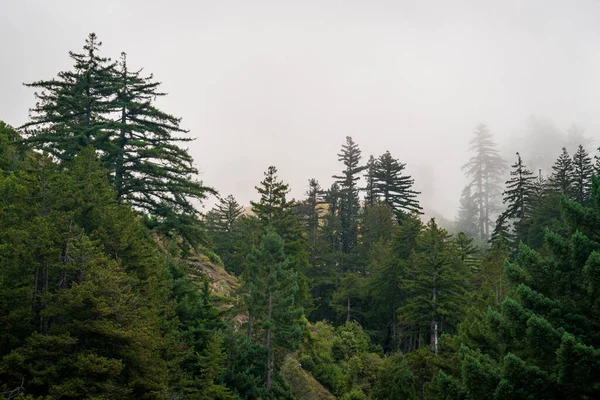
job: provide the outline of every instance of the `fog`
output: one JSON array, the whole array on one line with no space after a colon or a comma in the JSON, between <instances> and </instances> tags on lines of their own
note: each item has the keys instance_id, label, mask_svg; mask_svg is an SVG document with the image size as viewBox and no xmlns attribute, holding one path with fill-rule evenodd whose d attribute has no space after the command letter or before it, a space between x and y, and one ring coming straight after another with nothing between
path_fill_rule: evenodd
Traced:
<instances>
[{"instance_id":1,"label":"fog","mask_svg":"<svg viewBox=\"0 0 600 400\"><path fill-rule=\"evenodd\" d=\"M600 129L600 45L600 1L325 1L93 1L0 0L0 119L17 126L27 121L27 111L34 103L33 91L21 83L54 77L58 71L71 67L68 50L80 50L88 33L95 32L103 43L103 54L114 57L127 51L129 64L154 74L169 95L160 102L164 110L183 118L182 124L197 140L189 145L205 184L215 187L224 195L233 194L242 204L256 198L254 187L270 164L279 167L280 177L291 184L293 197L302 197L308 178L317 178L326 188L342 167L336 155L348 134L359 144L365 161L371 153L377 156L387 150L402 161L415 179L425 211L454 217L465 180L460 168L468 157L468 142L478 122L486 122L510 163L516 150L522 150L526 162L540 152L559 156L563 136L574 123L593 141ZM527 137L532 125L547 127ZM594 153L595 142L587 149Z\"/></svg>"}]
</instances>

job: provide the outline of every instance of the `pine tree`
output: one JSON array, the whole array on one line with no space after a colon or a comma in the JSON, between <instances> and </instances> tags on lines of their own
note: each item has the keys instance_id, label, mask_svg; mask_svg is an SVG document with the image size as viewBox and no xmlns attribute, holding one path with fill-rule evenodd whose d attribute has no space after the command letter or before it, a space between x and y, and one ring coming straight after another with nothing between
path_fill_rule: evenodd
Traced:
<instances>
[{"instance_id":1,"label":"pine tree","mask_svg":"<svg viewBox=\"0 0 600 400\"><path fill-rule=\"evenodd\" d=\"M514 221L515 230L518 240L522 240L526 237L527 221L531 216L532 203L533 197L533 181L536 179L532 172L528 170L522 161L520 154L517 151L517 161L511 166L513 169L510 173L511 177L506 183L506 189L503 195L503 202L507 204L507 208L505 212L506 219Z\"/></svg>"},{"instance_id":2,"label":"pine tree","mask_svg":"<svg viewBox=\"0 0 600 400\"><path fill-rule=\"evenodd\" d=\"M252 210L265 227L274 227L282 218L284 213L292 207L292 203L287 200L286 196L289 192L289 185L278 179L276 166L270 166L264 174L265 178L260 182L260 186L255 187L261 196L258 202L251 201Z\"/></svg>"},{"instance_id":3,"label":"pine tree","mask_svg":"<svg viewBox=\"0 0 600 400\"><path fill-rule=\"evenodd\" d=\"M564 146L561 154L552 167L553 171L549 179L550 188L559 193L570 198L573 194L574 176L573 162L567 150Z\"/></svg>"},{"instance_id":4,"label":"pine tree","mask_svg":"<svg viewBox=\"0 0 600 400\"><path fill-rule=\"evenodd\" d=\"M478 223L479 222L478 217L479 213L478 209L478 205L473 195L472 195L470 186L465 186L462 192L458 214L456 222L458 232L464 232L468 237L473 237L478 234L479 230Z\"/></svg>"},{"instance_id":5,"label":"pine tree","mask_svg":"<svg viewBox=\"0 0 600 400\"><path fill-rule=\"evenodd\" d=\"M225 197L219 197L219 201L212 210L207 213L206 218L207 229L216 253L217 253L223 262L227 270L239 274L243 262L236 247L239 240L244 240L241 238L242 234L239 224L239 220L243 213L243 208L232 195Z\"/></svg>"},{"instance_id":6,"label":"pine tree","mask_svg":"<svg viewBox=\"0 0 600 400\"><path fill-rule=\"evenodd\" d=\"M99 153L110 180L115 187L118 201L125 201L142 213L146 214L149 225L164 233L174 231L194 246L205 240L193 201L203 199L216 192L195 179L197 171L187 150L178 145L193 139L181 136L187 132L179 127L179 119L160 110L154 104L155 99L165 95L158 90L160 84L154 81L152 76L142 77L140 71L132 71L128 69L124 53L119 64L98 55L101 44L93 32L87 39L83 54L69 52L74 64L73 70L60 72L57 79L31 83L26 86L38 88L42 91L35 94L38 101L31 111L31 121L25 124L27 142L36 149L47 151L60 160L68 161L88 145L92 145Z\"/></svg>"},{"instance_id":7,"label":"pine tree","mask_svg":"<svg viewBox=\"0 0 600 400\"><path fill-rule=\"evenodd\" d=\"M364 200L365 206L373 206L377 203L378 199L375 187L375 176L376 160L373 155L370 155L367 165L365 177L366 182L365 191L365 196Z\"/></svg>"},{"instance_id":8,"label":"pine tree","mask_svg":"<svg viewBox=\"0 0 600 400\"><path fill-rule=\"evenodd\" d=\"M423 228L420 219L413 215L407 215L398 225L394 226L392 236L389 240L377 242L370 251L370 280L369 285L372 292L377 294L373 301L382 320L386 332L385 347L393 351L399 350L401 343L401 330L407 321L400 321L398 317L398 309L406 299L406 295L401 289L402 280L406 277L407 267L410 262L410 256L417 247L417 240Z\"/></svg>"},{"instance_id":9,"label":"pine tree","mask_svg":"<svg viewBox=\"0 0 600 400\"><path fill-rule=\"evenodd\" d=\"M351 137L347 136L346 142L342 147L342 151L338 155L338 160L343 162L345 168L340 175L333 176L338 184L341 191L339 212L340 224L341 248L342 252L348 254L357 244L358 214L360 207L358 195L359 190L356 182L360 179L359 174L367 168L367 166L360 166L361 152L357 144L353 141Z\"/></svg>"},{"instance_id":10,"label":"pine tree","mask_svg":"<svg viewBox=\"0 0 600 400\"><path fill-rule=\"evenodd\" d=\"M489 242L493 244L500 243L504 246L510 249L514 249L514 241L515 239L507 220L507 215L504 213L499 215L496 221L495 227Z\"/></svg>"},{"instance_id":11,"label":"pine tree","mask_svg":"<svg viewBox=\"0 0 600 400\"><path fill-rule=\"evenodd\" d=\"M478 232L481 239L488 240L490 235L490 227L494 213L498 210L499 206L497 200L501 191L502 179L502 175L506 169L505 161L501 157L497 149L497 146L488 128L485 124L479 124L470 143L470 150L475 153L462 168L465 173L470 180L469 185L471 189L472 200L476 203L478 218Z\"/></svg>"},{"instance_id":12,"label":"pine tree","mask_svg":"<svg viewBox=\"0 0 600 400\"><path fill-rule=\"evenodd\" d=\"M265 177L256 188L262 198L257 202L251 201L252 210L261 223L264 232L272 230L278 234L284 241L284 249L292 268L298 275L298 280L300 287L296 301L302 305L309 296L305 273L308 269L308 256L305 232L298 214L297 203L293 200L286 200L289 192L289 185L278 179L276 167L270 166L264 174Z\"/></svg>"},{"instance_id":13,"label":"pine tree","mask_svg":"<svg viewBox=\"0 0 600 400\"><path fill-rule=\"evenodd\" d=\"M389 151L387 151L377 159L375 163L374 176L374 193L378 197L393 210L399 220L407 213L415 212L420 214L422 209L415 197L420 193L411 189L415 181L409 176L401 174L405 170L405 165L392 157Z\"/></svg>"},{"instance_id":14,"label":"pine tree","mask_svg":"<svg viewBox=\"0 0 600 400\"><path fill-rule=\"evenodd\" d=\"M432 350L436 355L439 350L439 338L442 331L449 330L457 325L458 319L463 310L464 295L466 286L466 270L450 241L450 235L443 229L438 227L432 218L418 239L418 249L413 263L409 264L406 278L402 282L402 287L408 297L404 305L398 309L399 315L406 321L411 321L413 325L411 333L419 338L417 342L422 344L427 337Z\"/></svg>"},{"instance_id":15,"label":"pine tree","mask_svg":"<svg viewBox=\"0 0 600 400\"><path fill-rule=\"evenodd\" d=\"M304 202L306 223L310 243L313 248L316 246L319 226L320 214L320 206L325 203L324 197L325 193L317 180L313 178L314 179L309 179L308 189L306 193L306 198Z\"/></svg>"},{"instance_id":16,"label":"pine tree","mask_svg":"<svg viewBox=\"0 0 600 400\"><path fill-rule=\"evenodd\" d=\"M43 150L62 160L70 160L87 146L92 145L103 154L111 151L111 121L109 115L116 90L114 81L116 64L109 59L97 55L102 44L94 33L91 33L86 40L82 53L69 52L69 56L74 62L73 70L60 72L56 80L38 81L25 85L42 91L34 93L37 100L35 107L30 110L31 121L22 126L26 129L27 141L36 148Z\"/></svg>"},{"instance_id":17,"label":"pine tree","mask_svg":"<svg viewBox=\"0 0 600 400\"><path fill-rule=\"evenodd\" d=\"M200 397L201 400L234 400L236 398L226 386L215 381L222 375L225 370L226 355L223 350L223 339L217 334L213 334L209 340L205 349L202 355L199 359L199 364L201 379L201 387L202 393Z\"/></svg>"},{"instance_id":18,"label":"pine tree","mask_svg":"<svg viewBox=\"0 0 600 400\"><path fill-rule=\"evenodd\" d=\"M573 157L573 198L580 203L585 203L591 198L591 181L593 173L593 167L591 159L589 155L582 145L579 145L577 151Z\"/></svg>"},{"instance_id":19,"label":"pine tree","mask_svg":"<svg viewBox=\"0 0 600 400\"><path fill-rule=\"evenodd\" d=\"M192 141L192 138L181 136L189 132L179 127L180 119L162 111L155 106L155 99L166 95L159 90L160 83L153 80L153 75L145 77L141 76L141 71L131 71L127 65L126 53L122 53L120 62L113 80L117 86L116 96L110 107L119 115L119 119L113 125L112 148L105 156L109 168L115 172L113 178L118 200L124 200L136 208L155 214L165 207L172 209L179 213L195 214L196 210L190 199L201 200L214 191L193 178L199 172L193 165L193 160L186 149L181 148L180 144Z\"/></svg>"},{"instance_id":20,"label":"pine tree","mask_svg":"<svg viewBox=\"0 0 600 400\"><path fill-rule=\"evenodd\" d=\"M243 276L248 294L246 302L249 312L252 316L252 324L263 332L265 336L264 343L266 350L266 387L271 388L274 349L293 349L298 345L301 338L303 326L301 320L303 310L295 301L298 290L297 273L293 271L284 252L282 239L275 232L269 232L264 235L259 248L254 248L249 257L248 267Z\"/></svg>"}]
</instances>

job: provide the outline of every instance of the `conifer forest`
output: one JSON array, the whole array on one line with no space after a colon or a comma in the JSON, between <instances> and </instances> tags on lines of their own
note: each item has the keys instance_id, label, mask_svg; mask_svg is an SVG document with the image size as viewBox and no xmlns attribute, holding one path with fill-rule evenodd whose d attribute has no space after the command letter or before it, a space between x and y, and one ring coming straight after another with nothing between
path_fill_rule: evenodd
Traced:
<instances>
[{"instance_id":1,"label":"conifer forest","mask_svg":"<svg viewBox=\"0 0 600 400\"><path fill-rule=\"evenodd\" d=\"M162 83L151 73L153 65L139 66L134 49L128 54L108 51L109 40L91 33L74 49L64 49L61 57L66 68L23 84L30 98L29 120L20 126L0 120L0 398L25 400L116 399L208 399L363 400L600 399L600 151L574 127L561 143L544 143L544 152L533 153L525 141L520 151L508 154L501 148L493 125L473 120L469 140L456 144L469 154L458 174L465 178L458 209L453 216L433 215L412 165L396 154L405 151L381 142L381 154L368 154L360 141L342 132L335 132L339 145L329 156L335 169L304 177L304 187L291 188L284 169L268 160L253 160L264 166L262 176L236 182L254 193L249 202L202 180L201 161L192 157L190 145L202 146L206 132L191 132L169 103Z\"/></svg>"}]
</instances>

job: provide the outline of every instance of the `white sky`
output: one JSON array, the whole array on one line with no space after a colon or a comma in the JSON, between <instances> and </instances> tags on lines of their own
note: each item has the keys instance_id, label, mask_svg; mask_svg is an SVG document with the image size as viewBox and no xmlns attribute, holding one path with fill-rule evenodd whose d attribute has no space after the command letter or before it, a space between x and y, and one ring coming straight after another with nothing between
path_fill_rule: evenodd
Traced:
<instances>
[{"instance_id":1,"label":"white sky","mask_svg":"<svg viewBox=\"0 0 600 400\"><path fill-rule=\"evenodd\" d=\"M600 103L600 2L594 0L394 1L242 1L152 1L148 0L98 1L0 0L0 119L17 126L27 121L27 110L34 104L33 91L20 83L54 77L58 71L71 67L68 50L80 50L89 31L98 33L105 55L115 58L126 50L129 64L153 73L169 94L161 103L164 110L183 118L182 126L198 139L189 146L206 183L244 203L256 197L254 188L269 165L278 166L281 178L290 183L296 199L304 193L308 178L315 177L326 187L342 167L335 156L349 134L362 148L365 161L369 154L379 155L387 150L405 163L416 179L426 211L438 211L452 218L465 180L459 167L467 160L467 143L477 123L485 121L512 159L530 114L548 118L562 131L575 122L586 130L587 136L598 136L600 120L597 116ZM558 155L561 149L549 149Z\"/></svg>"}]
</instances>

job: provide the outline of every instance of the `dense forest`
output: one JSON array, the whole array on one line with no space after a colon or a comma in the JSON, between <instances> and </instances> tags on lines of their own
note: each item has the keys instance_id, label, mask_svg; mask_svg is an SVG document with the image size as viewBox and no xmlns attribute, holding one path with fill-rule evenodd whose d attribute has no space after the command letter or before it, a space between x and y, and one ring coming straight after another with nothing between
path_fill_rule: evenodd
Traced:
<instances>
[{"instance_id":1,"label":"dense forest","mask_svg":"<svg viewBox=\"0 0 600 400\"><path fill-rule=\"evenodd\" d=\"M28 123L18 128L0 121L0 393L7 399L584 399L600 398L600 177L600 158L581 144L572 156L566 148L554 148L557 158L549 171L532 171L518 152L510 162L502 157L490 129L482 123L476 127L463 170L470 183L463 190L456 222L448 226L425 217L406 165L389 151L366 158L351 137L340 137L339 170L327 172L334 183L324 189L315 176L309 178L304 199L290 199L290 188L275 166L265 165L264 176L249 184L256 187L256 200L246 206L198 180L195 163L184 145L193 138L176 117L160 109L156 101L165 95L153 76L129 67L125 53L114 60L103 55L97 36L90 34L81 52L69 52L73 67L51 79L25 84L37 90ZM201 205L209 196L217 199L215 208L201 212Z\"/></svg>"}]
</instances>

